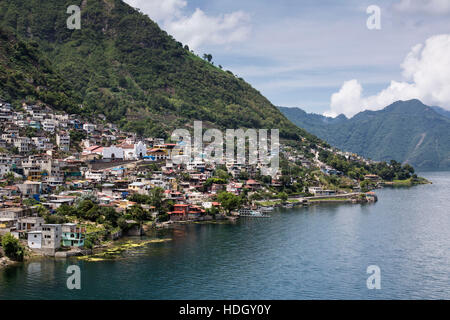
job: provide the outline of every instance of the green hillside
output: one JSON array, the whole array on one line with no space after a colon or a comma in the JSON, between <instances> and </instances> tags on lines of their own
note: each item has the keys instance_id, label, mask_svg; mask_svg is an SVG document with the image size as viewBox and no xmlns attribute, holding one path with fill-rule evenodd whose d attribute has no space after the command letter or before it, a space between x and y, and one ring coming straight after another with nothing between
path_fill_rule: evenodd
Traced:
<instances>
[{"instance_id":1,"label":"green hillside","mask_svg":"<svg viewBox=\"0 0 450 320\"><path fill-rule=\"evenodd\" d=\"M188 47L176 41L146 16L119 0L68 0L1 0L0 5L0 26L16 33L21 40L33 43L33 47L52 63L37 66L36 74L51 70L49 80L56 77L64 79L69 86L64 89L58 85L48 88L48 94L53 95L53 103L58 106L74 107L81 103L83 114L105 114L108 120L118 123L125 129L132 130L144 135L163 135L174 128L179 128L197 119L220 128L279 128L282 138L298 140L302 136L314 141L318 140L290 122L269 101L242 79L237 78L229 71L224 71L190 52ZM82 9L81 30L69 30L66 26L66 21L69 16L66 12L68 5L78 4ZM0 94L18 101L25 98L43 100L39 93L32 90L11 92L11 87L0 84ZM59 95L63 92L72 99ZM7 55L2 45L2 55Z\"/></svg>"},{"instance_id":2,"label":"green hillside","mask_svg":"<svg viewBox=\"0 0 450 320\"><path fill-rule=\"evenodd\" d=\"M341 149L357 153L374 160L387 161L394 159L400 162L407 162L420 169L450 169L450 119L441 113L436 112L434 108L426 106L418 100L399 101L379 111L364 111L348 119L343 116L333 119L314 114L307 114L303 110L295 108L279 108L290 120L333 145Z\"/></svg>"},{"instance_id":3,"label":"green hillside","mask_svg":"<svg viewBox=\"0 0 450 320\"><path fill-rule=\"evenodd\" d=\"M16 38L13 33L7 31L0 27L0 97L5 100L9 101L22 100L39 100L49 104L57 108L64 109L70 112L78 112L77 103L80 99L76 95L69 85L54 69L51 63L39 50L37 43L21 41Z\"/></svg>"}]
</instances>

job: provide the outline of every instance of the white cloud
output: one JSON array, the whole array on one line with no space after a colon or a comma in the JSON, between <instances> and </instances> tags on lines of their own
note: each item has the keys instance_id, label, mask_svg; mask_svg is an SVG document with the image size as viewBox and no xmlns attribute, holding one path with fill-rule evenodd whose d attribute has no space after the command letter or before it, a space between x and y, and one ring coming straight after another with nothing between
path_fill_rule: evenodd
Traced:
<instances>
[{"instance_id":1,"label":"white cloud","mask_svg":"<svg viewBox=\"0 0 450 320\"><path fill-rule=\"evenodd\" d=\"M232 43L244 41L249 35L250 29L247 24L248 20L248 15L241 11L237 11L230 14L227 14L216 17L212 17L207 15L201 10L197 8L191 16L186 16L177 20L171 21L165 25L166 30L182 42L186 43L192 48L196 49L205 43L222 45Z\"/></svg>"},{"instance_id":2,"label":"white cloud","mask_svg":"<svg viewBox=\"0 0 450 320\"><path fill-rule=\"evenodd\" d=\"M189 45L190 48L195 50L206 44L211 45L222 45L240 42L246 40L250 32L249 15L242 11L236 11L229 14L214 16L209 16L205 12L198 8L190 16L184 12L188 2L184 0L125 0L128 4L141 9L141 11L160 24L163 29L174 36L177 40Z\"/></svg>"},{"instance_id":3,"label":"white cloud","mask_svg":"<svg viewBox=\"0 0 450 320\"><path fill-rule=\"evenodd\" d=\"M139 9L143 12L147 14L153 19L159 21L163 21L174 18L179 18L181 15L181 10L187 6L187 2L184 0L125 0L125 2L134 7Z\"/></svg>"},{"instance_id":4,"label":"white cloud","mask_svg":"<svg viewBox=\"0 0 450 320\"><path fill-rule=\"evenodd\" d=\"M450 0L402 0L393 6L397 10L401 12L418 13L422 13L440 15L450 14Z\"/></svg>"},{"instance_id":5,"label":"white cloud","mask_svg":"<svg viewBox=\"0 0 450 320\"><path fill-rule=\"evenodd\" d=\"M363 89L360 83L356 80L351 80L344 83L339 92L333 94L331 98L330 110L324 113L329 116L335 116L343 112L346 116L352 116L361 111L366 110L379 110L396 101L400 100L419 99L426 104L431 105L438 105L450 111L450 34L434 36L427 39L425 45L419 44L413 47L402 64L404 82L391 81L390 86L375 95L367 97L363 97Z\"/></svg>"}]
</instances>

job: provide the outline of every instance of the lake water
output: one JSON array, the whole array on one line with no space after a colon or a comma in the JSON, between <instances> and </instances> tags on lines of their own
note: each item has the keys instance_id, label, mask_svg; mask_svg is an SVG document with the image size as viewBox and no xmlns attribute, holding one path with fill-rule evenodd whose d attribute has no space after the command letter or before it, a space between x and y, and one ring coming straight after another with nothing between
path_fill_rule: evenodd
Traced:
<instances>
[{"instance_id":1,"label":"lake water","mask_svg":"<svg viewBox=\"0 0 450 320\"><path fill-rule=\"evenodd\" d=\"M379 200L376 204L356 205L325 205L278 211L269 219L245 219L233 225L212 224L179 226L175 229L158 232L157 237L173 239L169 242L149 244L143 247L126 253L123 258L115 261L87 262L74 259L66 260L43 259L0 270L0 299L450 299L450 172L421 173L434 183L410 188L377 190ZM82 290L68 290L66 268L72 264L80 265ZM367 290L366 281L369 276L366 272L368 265L377 265L381 270L381 290Z\"/></svg>"}]
</instances>

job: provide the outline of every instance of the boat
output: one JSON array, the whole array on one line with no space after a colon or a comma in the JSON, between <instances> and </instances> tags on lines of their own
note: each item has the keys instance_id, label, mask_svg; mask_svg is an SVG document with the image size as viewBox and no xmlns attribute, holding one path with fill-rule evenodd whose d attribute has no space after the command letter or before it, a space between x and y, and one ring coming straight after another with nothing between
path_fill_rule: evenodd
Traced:
<instances>
[{"instance_id":1,"label":"boat","mask_svg":"<svg viewBox=\"0 0 450 320\"><path fill-rule=\"evenodd\" d=\"M270 215L264 213L258 210L248 209L241 209L239 212L239 216L242 217L262 217L260 218L266 217L270 217Z\"/></svg>"}]
</instances>

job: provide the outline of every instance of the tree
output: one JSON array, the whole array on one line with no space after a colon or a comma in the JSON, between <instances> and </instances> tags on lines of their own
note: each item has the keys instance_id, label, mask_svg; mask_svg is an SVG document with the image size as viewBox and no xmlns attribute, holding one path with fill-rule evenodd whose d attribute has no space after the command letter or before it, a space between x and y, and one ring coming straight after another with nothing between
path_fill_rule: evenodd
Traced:
<instances>
[{"instance_id":1,"label":"tree","mask_svg":"<svg viewBox=\"0 0 450 320\"><path fill-rule=\"evenodd\" d=\"M14 237L11 233L6 233L2 238L1 245L2 243L3 250L6 256L13 260L18 261L22 261L24 256L25 251L24 247L20 244L19 240Z\"/></svg>"},{"instance_id":2,"label":"tree","mask_svg":"<svg viewBox=\"0 0 450 320\"><path fill-rule=\"evenodd\" d=\"M414 168L409 164L405 164L403 167L403 169L410 173L410 174L414 174L415 172Z\"/></svg>"},{"instance_id":3,"label":"tree","mask_svg":"<svg viewBox=\"0 0 450 320\"><path fill-rule=\"evenodd\" d=\"M222 207L228 215L232 212L231 211L235 210L240 206L241 202L240 198L237 196L229 192L222 192L218 194L217 199L220 203Z\"/></svg>"},{"instance_id":4,"label":"tree","mask_svg":"<svg viewBox=\"0 0 450 320\"><path fill-rule=\"evenodd\" d=\"M5 176L4 178L7 180L8 185L10 185L14 184L15 180L15 178L14 173L10 172L8 172Z\"/></svg>"},{"instance_id":5,"label":"tree","mask_svg":"<svg viewBox=\"0 0 450 320\"><path fill-rule=\"evenodd\" d=\"M210 54L205 54L207 53L203 54L203 59L206 60L211 63L211 62L213 58L214 57Z\"/></svg>"},{"instance_id":6,"label":"tree","mask_svg":"<svg viewBox=\"0 0 450 320\"><path fill-rule=\"evenodd\" d=\"M242 171L244 170L240 171L237 178L240 180L247 180L249 179L249 175L247 171Z\"/></svg>"},{"instance_id":7,"label":"tree","mask_svg":"<svg viewBox=\"0 0 450 320\"><path fill-rule=\"evenodd\" d=\"M216 171L215 169L214 175L218 177L219 179L228 180L229 176L228 172L222 169L217 169Z\"/></svg>"},{"instance_id":8,"label":"tree","mask_svg":"<svg viewBox=\"0 0 450 320\"><path fill-rule=\"evenodd\" d=\"M128 228L128 223L127 223L125 218L124 217L120 217L117 221L118 226L119 226L122 231L126 231Z\"/></svg>"},{"instance_id":9,"label":"tree","mask_svg":"<svg viewBox=\"0 0 450 320\"><path fill-rule=\"evenodd\" d=\"M283 192L280 192L278 195L279 199L284 203L288 200L288 196L287 193Z\"/></svg>"},{"instance_id":10,"label":"tree","mask_svg":"<svg viewBox=\"0 0 450 320\"><path fill-rule=\"evenodd\" d=\"M161 209L162 205L163 199L164 190L162 188L158 187L154 188L149 191L150 200L150 202L149 204L155 207L157 210Z\"/></svg>"},{"instance_id":11,"label":"tree","mask_svg":"<svg viewBox=\"0 0 450 320\"><path fill-rule=\"evenodd\" d=\"M27 198L22 201L22 203L23 205L28 206L33 206L38 204L39 202L33 198Z\"/></svg>"},{"instance_id":12,"label":"tree","mask_svg":"<svg viewBox=\"0 0 450 320\"><path fill-rule=\"evenodd\" d=\"M79 202L76 208L77 213L77 217L85 219L92 221L96 221L99 215L98 211L98 207L92 200L88 199Z\"/></svg>"},{"instance_id":13,"label":"tree","mask_svg":"<svg viewBox=\"0 0 450 320\"><path fill-rule=\"evenodd\" d=\"M56 211L57 215L62 216L66 216L64 217L71 216L77 216L77 210L72 206L66 205L68 204L64 204L62 205L56 209Z\"/></svg>"},{"instance_id":14,"label":"tree","mask_svg":"<svg viewBox=\"0 0 450 320\"><path fill-rule=\"evenodd\" d=\"M141 223L147 220L147 212L139 205L134 205L129 209L129 213L132 215L133 219L140 223Z\"/></svg>"},{"instance_id":15,"label":"tree","mask_svg":"<svg viewBox=\"0 0 450 320\"><path fill-rule=\"evenodd\" d=\"M101 209L101 213L104 217L105 220L110 223L113 227L117 227L118 225L118 220L120 216L120 215L114 208L106 207L108 208L103 208Z\"/></svg>"}]
</instances>

